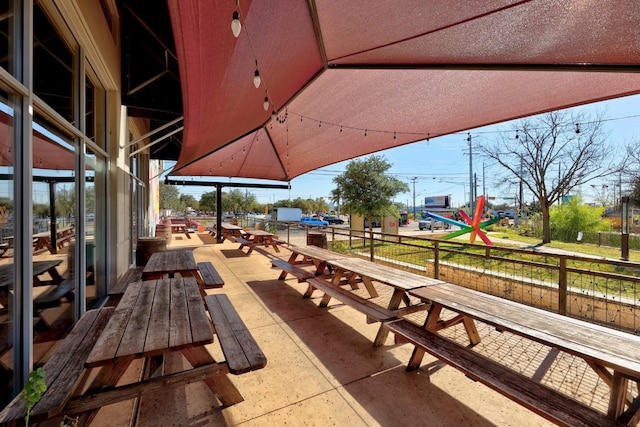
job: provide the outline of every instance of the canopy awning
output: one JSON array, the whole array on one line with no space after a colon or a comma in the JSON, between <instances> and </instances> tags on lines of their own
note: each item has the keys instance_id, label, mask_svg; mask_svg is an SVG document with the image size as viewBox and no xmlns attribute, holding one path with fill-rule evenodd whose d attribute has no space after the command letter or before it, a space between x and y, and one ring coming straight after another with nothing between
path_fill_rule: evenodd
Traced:
<instances>
[{"instance_id":1,"label":"canopy awning","mask_svg":"<svg viewBox=\"0 0 640 427\"><path fill-rule=\"evenodd\" d=\"M421 1L369 1L241 0L238 8L242 29L237 39L232 35L231 22L237 3L229 0L169 0L183 91L185 133L181 153L172 175L195 176L222 176L287 180L326 165L396 146L552 110L640 93L640 31L640 3L631 0L613 3L600 1L496 1L468 2L463 0ZM254 87L253 78L257 68L262 80L259 88Z\"/></svg>"}]
</instances>

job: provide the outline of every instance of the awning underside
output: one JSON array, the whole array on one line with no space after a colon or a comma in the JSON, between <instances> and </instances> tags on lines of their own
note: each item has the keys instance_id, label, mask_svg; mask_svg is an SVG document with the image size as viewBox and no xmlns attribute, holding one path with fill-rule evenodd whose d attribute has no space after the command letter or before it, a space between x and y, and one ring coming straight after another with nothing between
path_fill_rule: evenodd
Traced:
<instances>
[{"instance_id":1,"label":"awning underside","mask_svg":"<svg viewBox=\"0 0 640 427\"><path fill-rule=\"evenodd\" d=\"M319 167L396 146L552 110L640 93L640 76L636 73L640 60L640 4L629 0L615 4L599 1L489 1L472 3L465 1L351 1L347 2L288 0L273 2L265 0L240 1L241 33L237 39L231 33L231 19L236 6L234 1L169 0L183 91L185 130L181 154L173 174L187 176L223 176L288 180ZM263 81L259 88L254 88L253 77L257 67ZM266 97L269 102L267 111L263 106Z\"/></svg>"}]
</instances>

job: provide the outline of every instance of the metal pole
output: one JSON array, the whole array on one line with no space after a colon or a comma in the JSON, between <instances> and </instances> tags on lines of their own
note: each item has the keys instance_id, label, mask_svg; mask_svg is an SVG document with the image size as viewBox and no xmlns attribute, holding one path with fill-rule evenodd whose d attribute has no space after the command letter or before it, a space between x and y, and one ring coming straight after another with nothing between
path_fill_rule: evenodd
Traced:
<instances>
[{"instance_id":1,"label":"metal pole","mask_svg":"<svg viewBox=\"0 0 640 427\"><path fill-rule=\"evenodd\" d=\"M470 215L473 215L474 209L474 189L473 174L472 151L472 138L470 132L467 139L469 146L469 188L470 186L469 201Z\"/></svg>"}]
</instances>

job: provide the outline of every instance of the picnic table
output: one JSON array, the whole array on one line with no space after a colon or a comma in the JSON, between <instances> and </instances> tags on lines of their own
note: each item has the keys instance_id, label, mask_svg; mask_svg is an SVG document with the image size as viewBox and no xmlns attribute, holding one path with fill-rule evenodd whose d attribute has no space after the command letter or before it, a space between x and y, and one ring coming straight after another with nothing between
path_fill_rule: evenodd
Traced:
<instances>
[{"instance_id":1,"label":"picnic table","mask_svg":"<svg viewBox=\"0 0 640 427\"><path fill-rule=\"evenodd\" d=\"M56 287L60 285L64 280L57 270L57 266L61 264L62 260L50 260L46 261L33 261L33 286L51 286ZM14 283L14 277L13 273L14 263L0 265L0 304L7 308L9 301L9 289ZM47 279L40 277L47 274L51 277ZM54 292L55 288L51 291L42 295Z\"/></svg>"},{"instance_id":2,"label":"picnic table","mask_svg":"<svg viewBox=\"0 0 640 427\"><path fill-rule=\"evenodd\" d=\"M280 251L278 247L281 242L277 240L276 235L263 230L246 230L244 231L247 236L246 238L240 237L236 237L236 241L241 243L239 250L245 247L249 247L247 254L250 254L256 246L263 246L267 247L272 246L276 252Z\"/></svg>"},{"instance_id":3,"label":"picnic table","mask_svg":"<svg viewBox=\"0 0 640 427\"><path fill-rule=\"evenodd\" d=\"M47 248L51 254L57 253L57 249L61 249L64 245L65 242L69 242L75 235L73 226L63 228L56 230L56 244L55 249L52 245L51 237L52 237L51 231L47 231L36 233L32 235L32 244L34 252ZM14 236L6 236L2 244L0 244L1 255L5 253L8 249L14 248Z\"/></svg>"},{"instance_id":4,"label":"picnic table","mask_svg":"<svg viewBox=\"0 0 640 427\"><path fill-rule=\"evenodd\" d=\"M161 278L165 275L173 276L177 273L184 277L194 277L198 279L200 275L198 269L192 250L173 250L169 251L162 251L153 253L150 257L143 269L142 276L143 280L157 279Z\"/></svg>"},{"instance_id":5,"label":"picnic table","mask_svg":"<svg viewBox=\"0 0 640 427\"><path fill-rule=\"evenodd\" d=\"M171 223L172 233L178 233L185 234L188 239L191 239L190 232L188 227L187 224L183 223Z\"/></svg>"},{"instance_id":6,"label":"picnic table","mask_svg":"<svg viewBox=\"0 0 640 427\"><path fill-rule=\"evenodd\" d=\"M197 381L203 381L215 395L214 405L230 406L245 400L227 374L239 375L266 367L266 358L226 295L208 295L204 304L194 277L176 277L130 283L116 308L108 307L89 311L84 314L45 365L47 388L30 415L33 422L49 420L52 425L71 413L78 426L89 425L98 410L103 406L139 397L143 394L182 386ZM25 418L25 403L17 396L0 414L0 425L18 425ZM164 357L171 354L181 354L190 363L191 368L172 373L164 373ZM144 374L135 381L118 385L131 363L137 359L143 359ZM216 361L204 346L214 341L214 329L226 360Z\"/></svg>"},{"instance_id":7,"label":"picnic table","mask_svg":"<svg viewBox=\"0 0 640 427\"><path fill-rule=\"evenodd\" d=\"M112 372L123 372L133 359L144 358L150 359L174 352L181 352L193 367L200 371L205 370L203 377L206 384L225 406L236 404L244 399L225 374L229 370L216 362L204 346L213 342L213 332L196 281L193 277L176 277L131 283L127 288L114 313L95 345L86 362L87 367L105 367ZM111 378L110 382L101 386L112 386L118 381ZM162 363L159 359L147 361L153 364ZM179 381L180 375L172 374L173 380ZM181 375L189 375L186 370ZM163 374L153 378L158 380Z\"/></svg>"},{"instance_id":8,"label":"picnic table","mask_svg":"<svg viewBox=\"0 0 640 427\"><path fill-rule=\"evenodd\" d=\"M463 370L511 398L556 422L580 413L575 402L564 403L563 398L540 389L540 385L525 377L513 379L513 373L498 366L500 362L487 359L474 362L475 356L468 347L439 339L437 332L462 322L472 346L481 340L475 325L476 320L493 326L503 332L507 331L558 350L583 358L586 362L610 388L608 415L609 420L636 425L640 420L640 397L634 397L629 391L629 382L634 381L640 392L640 337L587 322L539 309L456 285L442 282L427 286L409 290L410 294L431 305L421 335L402 326L403 320L397 321L398 327L391 321L391 330L405 333L413 343L429 342L428 346L417 345L408 364L408 371L418 367L426 350L449 360ZM452 310L456 315L445 320L441 316L444 309ZM455 362L459 356L461 362Z\"/></svg>"},{"instance_id":9,"label":"picnic table","mask_svg":"<svg viewBox=\"0 0 640 427\"><path fill-rule=\"evenodd\" d=\"M298 246L292 245L288 247L292 253L287 261L277 258L271 260L272 266L283 270L277 280L284 280L288 274L292 274L293 276L297 277L299 282L302 282L309 278L317 276L323 275L328 266L327 261L341 258L348 256L315 246ZM311 272L301 267L311 265L315 266L315 272ZM310 287L308 290L309 296L313 289Z\"/></svg>"},{"instance_id":10,"label":"picnic table","mask_svg":"<svg viewBox=\"0 0 640 427\"><path fill-rule=\"evenodd\" d=\"M234 242L236 238L244 236L245 232L242 227L237 225L226 222L221 222L221 241L228 239Z\"/></svg>"}]
</instances>

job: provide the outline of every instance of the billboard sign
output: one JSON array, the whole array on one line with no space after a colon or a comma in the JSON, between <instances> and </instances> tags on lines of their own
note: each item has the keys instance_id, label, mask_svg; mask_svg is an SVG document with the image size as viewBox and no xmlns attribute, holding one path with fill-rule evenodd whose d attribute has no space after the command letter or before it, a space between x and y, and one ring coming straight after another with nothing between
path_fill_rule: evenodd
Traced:
<instances>
[{"instance_id":1,"label":"billboard sign","mask_svg":"<svg viewBox=\"0 0 640 427\"><path fill-rule=\"evenodd\" d=\"M447 196L441 196L425 197L425 209L434 208L450 208L450 198L447 194Z\"/></svg>"}]
</instances>

